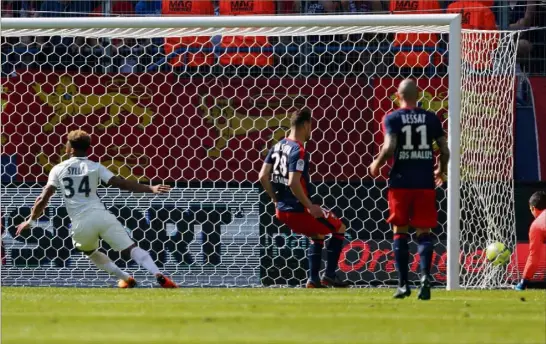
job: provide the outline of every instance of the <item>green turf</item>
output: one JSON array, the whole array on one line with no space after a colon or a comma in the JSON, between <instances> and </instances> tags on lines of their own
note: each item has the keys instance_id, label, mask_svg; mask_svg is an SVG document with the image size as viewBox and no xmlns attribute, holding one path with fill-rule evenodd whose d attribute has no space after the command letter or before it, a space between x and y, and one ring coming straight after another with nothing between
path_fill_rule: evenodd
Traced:
<instances>
[{"instance_id":1,"label":"green turf","mask_svg":"<svg viewBox=\"0 0 546 344\"><path fill-rule=\"evenodd\" d=\"M426 302L416 300L414 293L410 299L394 300L390 297L393 290L387 289L312 290L298 289L180 289L176 290L148 289L122 290L106 289L16 288L2 288L2 343L53 343L57 344L68 343L268 343L436 343L526 343L545 344L545 310L546 296L544 291L465 291L449 292L434 289L433 300Z\"/></svg>"}]
</instances>

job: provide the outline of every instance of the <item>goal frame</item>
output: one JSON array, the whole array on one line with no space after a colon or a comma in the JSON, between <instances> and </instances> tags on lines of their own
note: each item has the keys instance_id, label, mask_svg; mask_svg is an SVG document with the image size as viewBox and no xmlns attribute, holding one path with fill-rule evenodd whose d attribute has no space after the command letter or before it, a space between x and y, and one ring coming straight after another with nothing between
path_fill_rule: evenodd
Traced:
<instances>
[{"instance_id":1,"label":"goal frame","mask_svg":"<svg viewBox=\"0 0 546 344\"><path fill-rule=\"evenodd\" d=\"M141 18L123 17L100 17L96 18L82 17L58 18L0 18L0 29L5 35L5 30L20 30L22 35L36 35L32 30L50 30L53 35L55 30L78 29L98 30L107 29L197 29L211 28L220 29L228 28L239 29L238 35L255 35L258 28L305 27L321 29L328 29L334 27L382 27L405 26L415 27L438 26L449 27L448 52L448 143L451 155L448 167L447 194L447 290L455 290L460 288L459 274L460 270L459 256L460 252L460 138L461 78L461 43L462 31L460 14L431 14L419 15L409 14L395 15L335 15L313 16L235 16L181 17L145 17ZM187 35L195 35L195 30L190 30Z\"/></svg>"}]
</instances>

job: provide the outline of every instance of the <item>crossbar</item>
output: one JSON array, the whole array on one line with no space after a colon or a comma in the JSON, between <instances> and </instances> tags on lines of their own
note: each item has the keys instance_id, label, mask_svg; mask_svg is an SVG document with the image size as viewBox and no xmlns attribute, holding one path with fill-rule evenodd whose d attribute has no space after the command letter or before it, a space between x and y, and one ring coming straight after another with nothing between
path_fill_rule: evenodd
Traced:
<instances>
[{"instance_id":1,"label":"crossbar","mask_svg":"<svg viewBox=\"0 0 546 344\"><path fill-rule=\"evenodd\" d=\"M18 29L104 29L113 28L122 29L131 28L135 29L142 28L166 28L170 29L183 28L228 28L251 27L319 27L344 26L430 26L449 25L459 14L421 14L417 15L407 14L395 15L335 15L313 16L201 16L175 17L79 17L57 18L0 18L0 26L1 30Z\"/></svg>"}]
</instances>

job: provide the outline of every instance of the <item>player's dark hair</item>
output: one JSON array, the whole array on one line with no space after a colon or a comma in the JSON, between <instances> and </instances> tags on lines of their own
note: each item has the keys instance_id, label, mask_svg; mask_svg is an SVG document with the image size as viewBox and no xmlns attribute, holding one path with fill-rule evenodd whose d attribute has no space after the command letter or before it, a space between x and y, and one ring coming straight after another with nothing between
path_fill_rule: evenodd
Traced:
<instances>
[{"instance_id":1,"label":"player's dark hair","mask_svg":"<svg viewBox=\"0 0 546 344\"><path fill-rule=\"evenodd\" d=\"M543 210L546 209L546 191L537 191L530 197L529 201L529 205L539 210Z\"/></svg>"},{"instance_id":2,"label":"player's dark hair","mask_svg":"<svg viewBox=\"0 0 546 344\"><path fill-rule=\"evenodd\" d=\"M294 112L290 120L291 124L291 127L299 128L303 126L306 123L311 121L311 112L309 109L305 108Z\"/></svg>"},{"instance_id":3,"label":"player's dark hair","mask_svg":"<svg viewBox=\"0 0 546 344\"><path fill-rule=\"evenodd\" d=\"M82 130L75 130L68 133L68 141L69 141L72 148L78 151L85 152L90 148L91 142L90 135L86 132Z\"/></svg>"}]
</instances>

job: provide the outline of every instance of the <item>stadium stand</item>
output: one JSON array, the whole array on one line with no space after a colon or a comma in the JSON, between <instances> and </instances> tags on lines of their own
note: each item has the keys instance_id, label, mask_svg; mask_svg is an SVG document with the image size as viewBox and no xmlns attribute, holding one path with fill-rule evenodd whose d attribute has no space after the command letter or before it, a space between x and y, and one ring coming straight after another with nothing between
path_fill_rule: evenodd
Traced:
<instances>
[{"instance_id":1,"label":"stadium stand","mask_svg":"<svg viewBox=\"0 0 546 344\"><path fill-rule=\"evenodd\" d=\"M310 15L333 13L424 13L457 12L467 7L471 22L465 24L467 28L491 29L494 23L498 29L518 29L544 26L546 21L544 2L538 1L401 1L303 1L299 0L279 1L268 0L257 2L253 8L232 8L228 1L211 2L203 1L189 2L195 5L185 15L218 15L289 14L302 13ZM289 71L293 61L303 60L301 54L307 55L303 68L316 73L327 72L327 67L335 58L336 52L318 57L306 51L293 51L289 49L279 58L271 45L262 37L242 40L227 36L213 43L214 38L202 43L198 38L188 37L182 39L167 39L164 45L160 39L129 42L113 41L112 48L123 46L125 58L117 57L113 65L123 72L137 72L149 69L169 69L173 67L211 65L217 58L222 65L266 66L275 64L277 71ZM59 37L24 37L16 41L3 39L2 50L3 56L20 64L45 61L47 55L49 67L69 69L83 68L101 72L103 63L99 63L98 58L110 42L102 41L100 45L93 41L65 38L60 42ZM182 15L185 10L178 7L179 11L169 4L183 3L178 1L103 1L34 1L2 1L2 16L73 16L102 15L115 16ZM410 37L404 34L398 34L392 39L392 59L385 58L385 66L390 65L389 70L395 74L408 72L406 66L411 68L410 73L417 73L419 69L438 66L445 62L437 52L432 56L427 52L437 44L444 44L436 35ZM527 75L545 75L546 30L534 30L522 34L518 61ZM342 37L315 37L320 46L330 45L330 49L342 51L344 43L355 44L365 50L366 44L383 42L383 37L358 42ZM350 73L359 73L363 67L357 55L351 68L343 67ZM425 50L417 52L415 42L421 42ZM3 64L3 73L9 72L9 64ZM235 53L230 51L238 47L243 49ZM29 58L29 54L39 53L37 57ZM362 54L361 59L365 59L367 54ZM392 60L396 69L392 71Z\"/></svg>"}]
</instances>

